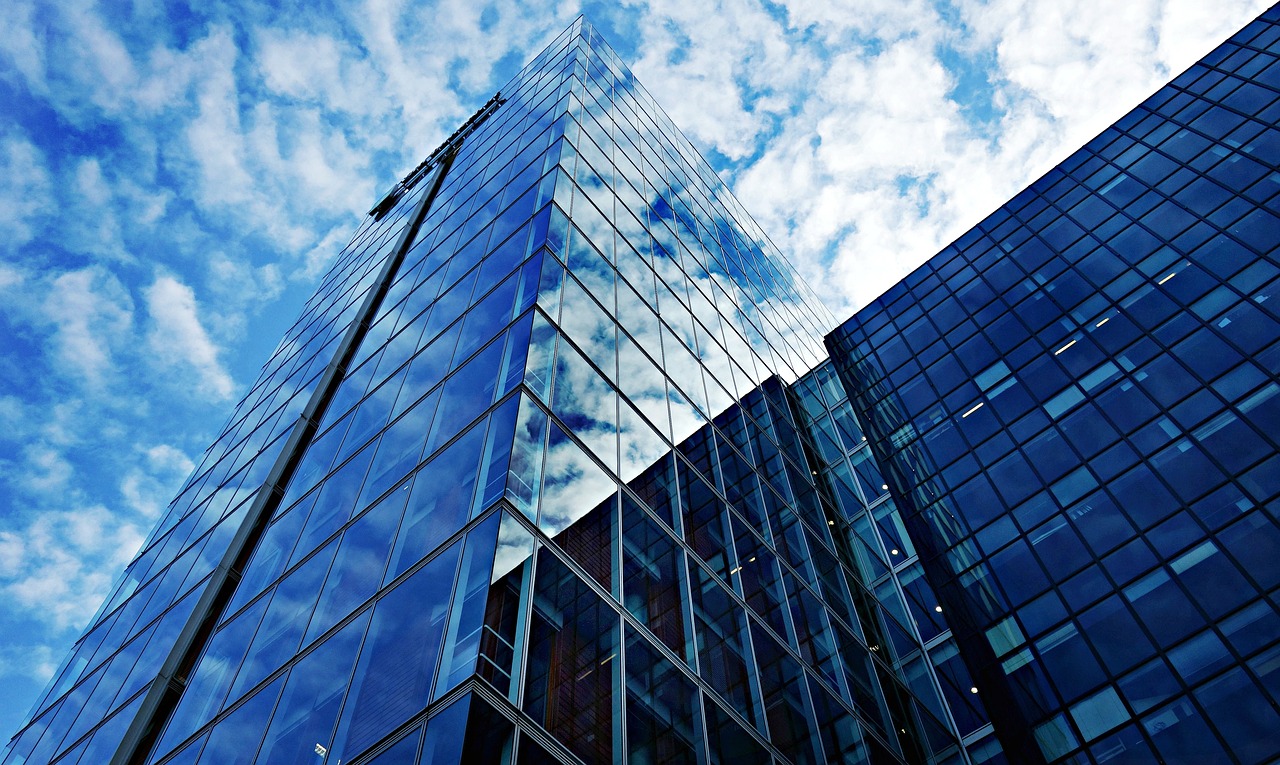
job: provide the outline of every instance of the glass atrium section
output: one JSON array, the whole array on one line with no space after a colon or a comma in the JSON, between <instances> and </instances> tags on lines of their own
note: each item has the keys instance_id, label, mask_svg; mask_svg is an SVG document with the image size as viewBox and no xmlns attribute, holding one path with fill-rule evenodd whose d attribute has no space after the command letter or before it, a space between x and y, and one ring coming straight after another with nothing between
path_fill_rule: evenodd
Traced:
<instances>
[{"instance_id":1,"label":"glass atrium section","mask_svg":"<svg viewBox=\"0 0 1280 765\"><path fill-rule=\"evenodd\" d=\"M981 699L972 692L973 683L961 659L940 602L927 583L919 557L831 361L825 362L790 387L812 464L817 468L819 488L828 502L837 509L832 531L844 543L843 556L858 572L863 589L855 599L866 634L879 636L870 641L872 656L892 665L927 712L920 715L929 725L945 725L961 735L972 763L1004 763Z\"/></svg>"},{"instance_id":2,"label":"glass atrium section","mask_svg":"<svg viewBox=\"0 0 1280 765\"><path fill-rule=\"evenodd\" d=\"M1019 763L1263 763L1280 756L1280 621L1275 594L1280 581L1280 343L1280 129L1280 13L1273 8L832 333L828 344L876 454L924 573L920 592L934 592L1004 749ZM885 542L906 551L896 516L878 528ZM942 676L949 659L930 656Z\"/></svg>"}]
</instances>

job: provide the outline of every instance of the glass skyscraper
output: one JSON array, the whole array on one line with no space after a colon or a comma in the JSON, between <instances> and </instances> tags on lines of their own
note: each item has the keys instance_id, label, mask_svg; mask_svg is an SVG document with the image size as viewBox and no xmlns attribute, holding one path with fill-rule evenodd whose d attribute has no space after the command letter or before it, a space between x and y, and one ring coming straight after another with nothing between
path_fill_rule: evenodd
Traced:
<instances>
[{"instance_id":1,"label":"glass skyscraper","mask_svg":"<svg viewBox=\"0 0 1280 765\"><path fill-rule=\"evenodd\" d=\"M1280 576L1280 249L1280 14L1273 8L895 286L829 336L833 360L852 396L940 608L1007 753L1016 762L1263 763L1280 756L1280 618L1276 599Z\"/></svg>"},{"instance_id":2,"label":"glass skyscraper","mask_svg":"<svg viewBox=\"0 0 1280 765\"><path fill-rule=\"evenodd\" d=\"M958 738L931 683L909 682L900 664L921 651L898 600L872 590L847 548L846 524L821 482L788 385L823 359L822 332L835 323L712 171L588 24L567 31L374 208L52 684L4 762L156 763L566 762L922 762L961 758Z\"/></svg>"},{"instance_id":3,"label":"glass skyscraper","mask_svg":"<svg viewBox=\"0 0 1280 765\"><path fill-rule=\"evenodd\" d=\"M1280 27L1272 10L826 338L835 320L589 23L577 21L373 208L7 748L2 765L37 764L781 763L1265 763L1280 754L1280 619L1276 608L1280 326L1272 296L1280 242Z\"/></svg>"}]
</instances>

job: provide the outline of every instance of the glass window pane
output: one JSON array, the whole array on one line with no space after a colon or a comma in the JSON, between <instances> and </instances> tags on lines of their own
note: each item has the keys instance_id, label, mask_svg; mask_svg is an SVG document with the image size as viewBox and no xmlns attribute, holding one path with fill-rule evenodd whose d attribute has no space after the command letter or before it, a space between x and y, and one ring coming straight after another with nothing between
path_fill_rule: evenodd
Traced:
<instances>
[{"instance_id":1,"label":"glass window pane","mask_svg":"<svg viewBox=\"0 0 1280 765\"><path fill-rule=\"evenodd\" d=\"M213 728L199 761L207 765L247 765L254 761L267 724L286 678L282 676L277 678L236 709Z\"/></svg>"},{"instance_id":2,"label":"glass window pane","mask_svg":"<svg viewBox=\"0 0 1280 765\"><path fill-rule=\"evenodd\" d=\"M394 579L435 548L464 525L470 513L477 471L485 434L484 424L480 423L419 469L412 480L413 484L385 580Z\"/></svg>"},{"instance_id":3,"label":"glass window pane","mask_svg":"<svg viewBox=\"0 0 1280 765\"><path fill-rule=\"evenodd\" d=\"M710 761L712 765L770 765L772 760L767 751L726 712L708 697L703 696L706 715L707 740L710 753Z\"/></svg>"},{"instance_id":4,"label":"glass window pane","mask_svg":"<svg viewBox=\"0 0 1280 765\"><path fill-rule=\"evenodd\" d=\"M230 692L229 698L233 699L257 683L295 654L320 591L320 586L333 558L337 545L336 539L296 569L277 585L270 597L270 603Z\"/></svg>"},{"instance_id":5,"label":"glass window pane","mask_svg":"<svg viewBox=\"0 0 1280 765\"><path fill-rule=\"evenodd\" d=\"M695 765L701 739L697 726L700 717L697 707L698 693L692 682L631 628L627 627L626 649L627 683L627 720L628 760L635 762L665 763L671 765Z\"/></svg>"},{"instance_id":6,"label":"glass window pane","mask_svg":"<svg viewBox=\"0 0 1280 765\"><path fill-rule=\"evenodd\" d=\"M329 748L334 726L368 620L367 612L345 626L297 663L291 670L276 713L272 719L258 762L267 765L310 765Z\"/></svg>"},{"instance_id":7,"label":"glass window pane","mask_svg":"<svg viewBox=\"0 0 1280 765\"><path fill-rule=\"evenodd\" d=\"M375 593L381 583L388 556L403 507L409 483L390 495L351 525L342 535L334 561L331 567L314 614L308 627L304 645L327 630Z\"/></svg>"},{"instance_id":8,"label":"glass window pane","mask_svg":"<svg viewBox=\"0 0 1280 765\"><path fill-rule=\"evenodd\" d=\"M223 627L214 635L194 671L170 720L169 724L155 749L161 755L165 754L219 711L236 671L248 649L248 645L267 606L269 599L263 598Z\"/></svg>"},{"instance_id":9,"label":"glass window pane","mask_svg":"<svg viewBox=\"0 0 1280 765\"><path fill-rule=\"evenodd\" d=\"M1271 760L1280 750L1280 738L1275 733L1280 730L1280 718L1273 706L1241 668L1235 668L1225 675L1210 682L1195 693L1210 720L1227 741L1230 749L1242 762L1255 763Z\"/></svg>"},{"instance_id":10,"label":"glass window pane","mask_svg":"<svg viewBox=\"0 0 1280 765\"><path fill-rule=\"evenodd\" d=\"M330 755L332 761L348 761L424 706L428 700L461 545L456 543L406 579L379 600L374 609L370 628L355 671Z\"/></svg>"},{"instance_id":11,"label":"glass window pane","mask_svg":"<svg viewBox=\"0 0 1280 765\"><path fill-rule=\"evenodd\" d=\"M619 664L616 660L619 647L619 617L546 547L538 553L533 619L529 635L525 687L524 710L589 765L606 765L613 762L614 735L619 726Z\"/></svg>"}]
</instances>

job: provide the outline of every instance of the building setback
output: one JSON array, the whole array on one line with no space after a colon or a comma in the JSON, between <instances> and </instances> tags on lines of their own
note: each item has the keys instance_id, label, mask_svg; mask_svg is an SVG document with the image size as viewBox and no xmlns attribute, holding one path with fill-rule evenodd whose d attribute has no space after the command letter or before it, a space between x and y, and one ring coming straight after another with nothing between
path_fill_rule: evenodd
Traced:
<instances>
[{"instance_id":1,"label":"building setback","mask_svg":"<svg viewBox=\"0 0 1280 765\"><path fill-rule=\"evenodd\" d=\"M1274 8L825 338L835 320L594 29L579 19L372 209L7 748L2 763L399 765L403 763L1267 763L1280 754L1280 614L1278 301L1270 301L1280 264L1280 14Z\"/></svg>"}]
</instances>

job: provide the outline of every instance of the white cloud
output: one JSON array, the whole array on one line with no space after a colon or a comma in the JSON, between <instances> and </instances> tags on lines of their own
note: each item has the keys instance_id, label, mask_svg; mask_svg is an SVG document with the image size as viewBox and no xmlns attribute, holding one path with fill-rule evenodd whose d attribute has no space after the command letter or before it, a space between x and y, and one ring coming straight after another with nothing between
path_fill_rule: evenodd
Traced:
<instances>
[{"instance_id":1,"label":"white cloud","mask_svg":"<svg viewBox=\"0 0 1280 765\"><path fill-rule=\"evenodd\" d=\"M266 34L258 67L269 90L282 91L290 97L254 99L251 84L236 76L245 55L237 49L232 31L216 27L200 45L203 67L193 84L197 111L179 123L186 139L182 148L169 147L168 154L176 163L192 166L195 193L201 212L215 220L266 233L286 254L301 253L315 245L317 219L342 215L348 227L355 223L354 215L374 193L375 180L369 176L369 155L364 136L377 134L366 123L353 143L342 126L341 108L354 102L354 96L341 103L325 103L322 109L296 99L309 93L299 84L301 62L295 59L306 42ZM336 69L320 67L312 100L348 89L356 94L378 92L367 65L354 66L355 74L335 64ZM312 51L311 63L325 58Z\"/></svg>"},{"instance_id":2,"label":"white cloud","mask_svg":"<svg viewBox=\"0 0 1280 765\"><path fill-rule=\"evenodd\" d=\"M1207 10L1196 3L1144 0L1119 7L1099 0L1062 3L966 0L957 3L962 26L947 26L933 7L913 7L900 14L892 5L874 3L862 13L845 13L840 5L786 4L791 24L817 32L832 54L821 76L796 99L800 107L756 161L739 166L734 189L810 281L823 287L822 296L840 318L866 303L1118 117L1232 31L1247 14L1260 12L1265 4L1244 0ZM941 51L948 46L974 57L973 66L989 65L990 99L997 109L994 123L972 123L961 105L967 94L956 91L958 73L945 66ZM847 42L830 30L876 37L876 45Z\"/></svg>"},{"instance_id":3,"label":"white cloud","mask_svg":"<svg viewBox=\"0 0 1280 765\"><path fill-rule=\"evenodd\" d=\"M257 64L265 85L271 92L319 106L329 111L356 114L380 114L392 107L381 89L383 75L347 41L337 39L331 35L307 31L272 29L261 30L257 44Z\"/></svg>"},{"instance_id":4,"label":"white cloud","mask_svg":"<svg viewBox=\"0 0 1280 765\"><path fill-rule=\"evenodd\" d=\"M333 262L335 256L351 239L353 233L351 227L340 224L334 226L320 236L315 247L304 255L303 267L293 276L309 284L313 284Z\"/></svg>"},{"instance_id":5,"label":"white cloud","mask_svg":"<svg viewBox=\"0 0 1280 765\"><path fill-rule=\"evenodd\" d=\"M9 135L0 137L0 231L6 249L14 250L29 242L39 231L44 220L51 216L52 201L49 174L46 168L46 160L41 150L24 137Z\"/></svg>"},{"instance_id":6,"label":"white cloud","mask_svg":"<svg viewBox=\"0 0 1280 765\"><path fill-rule=\"evenodd\" d=\"M107 378L117 372L114 366L115 350L123 340L127 341L132 328L133 301L127 290L117 277L99 265L64 273L51 279L45 287L47 293L38 308L43 319L55 328L51 339L55 367L72 378L78 378L93 388L101 388L108 382Z\"/></svg>"},{"instance_id":7,"label":"white cloud","mask_svg":"<svg viewBox=\"0 0 1280 765\"><path fill-rule=\"evenodd\" d=\"M120 225L116 215L116 184L113 179L105 177L101 163L97 158L87 157L77 161L66 186L70 198L66 203L68 215L63 217L62 234L64 243L69 249L111 260L132 260L125 249Z\"/></svg>"},{"instance_id":8,"label":"white cloud","mask_svg":"<svg viewBox=\"0 0 1280 765\"><path fill-rule=\"evenodd\" d=\"M111 512L100 504L82 508L50 510L37 516L20 532L0 531L0 590L9 601L23 609L38 613L40 618L58 629L76 628L84 624L100 605L117 571L131 558L143 539L142 531L134 522Z\"/></svg>"},{"instance_id":9,"label":"white cloud","mask_svg":"<svg viewBox=\"0 0 1280 765\"><path fill-rule=\"evenodd\" d=\"M235 384L218 360L219 349L209 337L200 321L195 295L192 289L171 275L161 275L144 291L149 318L148 345L162 365L195 372L199 391L225 401L234 392Z\"/></svg>"},{"instance_id":10,"label":"white cloud","mask_svg":"<svg viewBox=\"0 0 1280 765\"><path fill-rule=\"evenodd\" d=\"M258 267L242 258L233 258L222 252L214 252L208 256L208 286L219 303L229 309L210 320L217 323L222 334L243 329L248 318L245 309L254 304L269 304L276 300L284 290L284 281L278 264L273 263Z\"/></svg>"},{"instance_id":11,"label":"white cloud","mask_svg":"<svg viewBox=\"0 0 1280 765\"><path fill-rule=\"evenodd\" d=\"M628 4L638 10L642 57L630 64L637 77L670 115L674 123L699 145L712 147L733 161L752 156L760 140L793 107L807 77L817 73L820 63L816 52L786 39L783 25L759 4L748 0L732 0L716 13L708 14L703 6L678 0L657 0L653 2Z\"/></svg>"},{"instance_id":12,"label":"white cloud","mask_svg":"<svg viewBox=\"0 0 1280 765\"><path fill-rule=\"evenodd\" d=\"M82 85L91 82L95 85L85 91L96 105L110 112L123 108L132 101L132 94L138 78L133 59L119 35L107 27L92 3L87 0L73 0L62 7L60 17L75 44L64 47L62 53L73 57L62 70L77 73L81 78Z\"/></svg>"},{"instance_id":13,"label":"white cloud","mask_svg":"<svg viewBox=\"0 0 1280 765\"><path fill-rule=\"evenodd\" d=\"M32 645L26 641L15 642L5 645L0 645L0 675L10 675L27 678L41 684L48 682L62 659L66 646Z\"/></svg>"},{"instance_id":14,"label":"white cloud","mask_svg":"<svg viewBox=\"0 0 1280 765\"><path fill-rule=\"evenodd\" d=\"M0 289L8 289L20 285L26 281L27 277L23 271L16 267L9 264L0 263Z\"/></svg>"},{"instance_id":15,"label":"white cloud","mask_svg":"<svg viewBox=\"0 0 1280 765\"><path fill-rule=\"evenodd\" d=\"M0 5L0 60L6 61L11 66L0 66L0 76L15 82L25 84L37 91L44 91L45 67L45 47L37 31L34 17L36 9L35 3L23 0L11 0Z\"/></svg>"},{"instance_id":16,"label":"white cloud","mask_svg":"<svg viewBox=\"0 0 1280 765\"><path fill-rule=\"evenodd\" d=\"M127 506L143 518L154 522L171 499L176 486L191 472L195 465L185 452L169 444L161 444L139 451L138 465L129 469L120 484L120 492Z\"/></svg>"},{"instance_id":17,"label":"white cloud","mask_svg":"<svg viewBox=\"0 0 1280 765\"><path fill-rule=\"evenodd\" d=\"M786 10L790 26L817 34L825 45L832 47L847 47L861 38L895 40L933 25L936 17L931 4L919 0L782 0L781 5Z\"/></svg>"},{"instance_id":18,"label":"white cloud","mask_svg":"<svg viewBox=\"0 0 1280 765\"><path fill-rule=\"evenodd\" d=\"M18 480L23 487L30 491L41 493L61 492L65 490L73 472L73 468L63 453L44 444L29 444L24 450L25 468Z\"/></svg>"},{"instance_id":19,"label":"white cloud","mask_svg":"<svg viewBox=\"0 0 1280 765\"><path fill-rule=\"evenodd\" d=\"M211 30L206 45L204 77L196 86L198 113L185 129L188 147L197 166L201 206L213 208L240 205L253 202L251 190L255 188L255 181L243 164L242 133L239 109L239 95L234 72L237 49L230 29Z\"/></svg>"}]
</instances>

